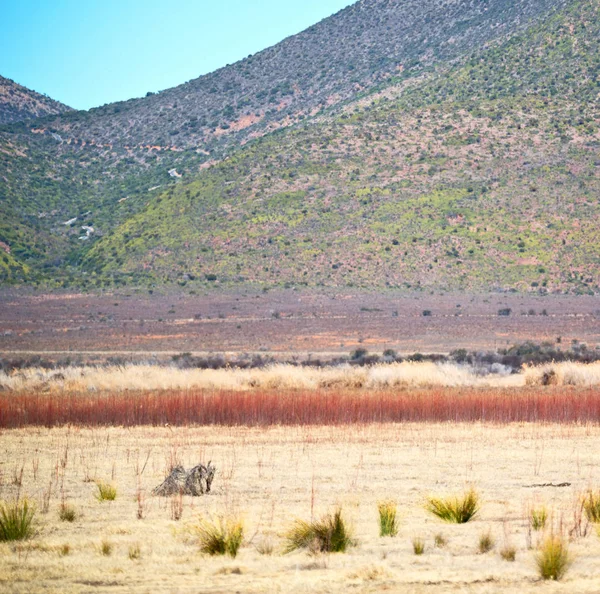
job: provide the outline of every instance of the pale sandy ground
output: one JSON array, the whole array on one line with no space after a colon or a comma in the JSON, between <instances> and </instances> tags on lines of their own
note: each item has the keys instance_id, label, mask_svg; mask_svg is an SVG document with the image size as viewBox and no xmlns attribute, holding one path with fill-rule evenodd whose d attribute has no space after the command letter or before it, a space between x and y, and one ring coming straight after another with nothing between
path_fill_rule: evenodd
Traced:
<instances>
[{"instance_id":1,"label":"pale sandy ground","mask_svg":"<svg viewBox=\"0 0 600 594\"><path fill-rule=\"evenodd\" d=\"M413 424L403 425L253 429L233 428L37 429L4 431L0 436L1 497L8 500L16 494L15 476L24 468L21 492L40 500L51 482L53 491L48 514L39 514L38 536L19 546L0 544L0 590L8 592L566 592L600 592L600 539L594 529L570 545L576 561L562 583L544 583L537 579L533 551L528 548L527 507L545 503L569 529L578 495L588 487L600 487L600 427L517 425L506 426ZM354 526L359 545L346 554L315 557L303 552L281 555L282 535L296 517L308 519L330 509L339 503ZM175 459L189 465L211 459L218 469L211 495L186 501L181 521L171 521L170 501L152 497L148 492L163 479L166 467ZM245 517L248 541L236 559L202 557L188 531L199 514L236 511ZM427 515L421 504L428 493L441 494L460 490L473 483L485 499L480 519L465 525L447 525ZM400 534L395 538L379 538L376 501L386 498L397 499L402 516ZM94 479L114 480L119 490L116 502L100 503L94 499ZM66 500L75 504L84 516L72 525L58 520L62 483ZM490 528L498 543L495 550L485 555L477 554L478 535ZM516 563L504 562L497 552L507 540L518 549ZM272 538L276 549L272 556L261 555L255 546L266 536ZM427 548L422 558L412 555L411 538L424 536ZM137 477L145 495L145 518L137 519ZM98 548L103 538L114 544L113 555L104 558ZM446 549L434 549L433 537L440 532L449 540ZM130 561L127 550L136 542L141 548L141 559ZM571 487L528 487L533 484L572 482ZM57 549L68 542L72 553L61 558Z\"/></svg>"}]
</instances>

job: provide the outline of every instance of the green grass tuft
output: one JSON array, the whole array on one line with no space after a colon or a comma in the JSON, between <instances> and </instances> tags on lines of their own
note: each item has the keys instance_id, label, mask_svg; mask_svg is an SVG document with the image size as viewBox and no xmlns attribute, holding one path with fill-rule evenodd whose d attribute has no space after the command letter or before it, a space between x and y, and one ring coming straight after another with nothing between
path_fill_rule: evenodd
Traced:
<instances>
[{"instance_id":1,"label":"green grass tuft","mask_svg":"<svg viewBox=\"0 0 600 594\"><path fill-rule=\"evenodd\" d=\"M96 499L101 502L106 501L115 501L117 494L117 490L115 486L99 480L96 484L97 488L97 492L95 495Z\"/></svg>"},{"instance_id":2,"label":"green grass tuft","mask_svg":"<svg viewBox=\"0 0 600 594\"><path fill-rule=\"evenodd\" d=\"M412 541L413 551L415 555L419 556L423 554L425 549L425 542L423 538L421 537L415 537Z\"/></svg>"},{"instance_id":3,"label":"green grass tuft","mask_svg":"<svg viewBox=\"0 0 600 594\"><path fill-rule=\"evenodd\" d=\"M66 503L62 503L59 509L59 520L72 523L76 520L78 515L75 507L71 504Z\"/></svg>"},{"instance_id":4,"label":"green grass tuft","mask_svg":"<svg viewBox=\"0 0 600 594\"><path fill-rule=\"evenodd\" d=\"M382 537L389 536L393 537L398 534L397 507L395 501L384 501L379 503L378 504L379 519L380 529L380 536Z\"/></svg>"},{"instance_id":5,"label":"green grass tuft","mask_svg":"<svg viewBox=\"0 0 600 594\"><path fill-rule=\"evenodd\" d=\"M26 499L14 501L13 503L4 503L0 505L0 541L4 542L9 541L24 540L29 538L34 535L33 525L33 521L35 514L35 509Z\"/></svg>"},{"instance_id":6,"label":"green grass tuft","mask_svg":"<svg viewBox=\"0 0 600 594\"><path fill-rule=\"evenodd\" d=\"M545 506L540 508L535 508L531 510L529 518L530 524L533 530L537 531L545 529L546 524L548 515Z\"/></svg>"},{"instance_id":7,"label":"green grass tuft","mask_svg":"<svg viewBox=\"0 0 600 594\"><path fill-rule=\"evenodd\" d=\"M478 548L480 554L484 554L490 551L494 548L495 544L495 540L492 535L489 530L479 535Z\"/></svg>"},{"instance_id":8,"label":"green grass tuft","mask_svg":"<svg viewBox=\"0 0 600 594\"><path fill-rule=\"evenodd\" d=\"M425 509L445 522L461 524L465 523L473 519L479 511L480 507L480 498L478 494L474 489L471 489L462 496L458 496L447 498L440 498L430 497L426 504Z\"/></svg>"},{"instance_id":9,"label":"green grass tuft","mask_svg":"<svg viewBox=\"0 0 600 594\"><path fill-rule=\"evenodd\" d=\"M337 509L333 514L326 515L319 521L308 522L297 520L286 536L288 544L284 552L288 553L301 548L306 548L315 553L320 552L344 552L351 546L355 544L349 527L343 518L341 509Z\"/></svg>"},{"instance_id":10,"label":"green grass tuft","mask_svg":"<svg viewBox=\"0 0 600 594\"><path fill-rule=\"evenodd\" d=\"M228 555L234 559L237 555L238 551L243 541L244 529L242 521L235 518L225 518L221 517L215 522L203 519L197 527L201 552L212 556L217 555Z\"/></svg>"},{"instance_id":11,"label":"green grass tuft","mask_svg":"<svg viewBox=\"0 0 600 594\"><path fill-rule=\"evenodd\" d=\"M584 498L584 510L589 521L593 523L600 523L600 492L589 491Z\"/></svg>"},{"instance_id":12,"label":"green grass tuft","mask_svg":"<svg viewBox=\"0 0 600 594\"><path fill-rule=\"evenodd\" d=\"M551 535L542 544L536 556L536 561L539 573L542 578L546 580L560 580L565 574L572 563L572 559L569 553L567 544L564 538Z\"/></svg>"}]
</instances>

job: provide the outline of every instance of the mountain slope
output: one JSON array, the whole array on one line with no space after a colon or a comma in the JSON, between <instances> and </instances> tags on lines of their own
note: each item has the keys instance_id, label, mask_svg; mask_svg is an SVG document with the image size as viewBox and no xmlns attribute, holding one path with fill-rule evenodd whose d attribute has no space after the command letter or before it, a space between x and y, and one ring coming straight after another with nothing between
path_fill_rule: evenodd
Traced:
<instances>
[{"instance_id":1,"label":"mountain slope","mask_svg":"<svg viewBox=\"0 0 600 594\"><path fill-rule=\"evenodd\" d=\"M45 96L20 85L9 79L0 76L0 125L29 120L45 116L49 116L67 112L70 108Z\"/></svg>"},{"instance_id":2,"label":"mountain slope","mask_svg":"<svg viewBox=\"0 0 600 594\"><path fill-rule=\"evenodd\" d=\"M459 289L492 287L523 290L597 291L600 284L600 109L600 9L595 1L576 2L526 32L471 56L465 63L416 83L383 89L378 95L346 106L337 116L265 137L202 174L196 182L174 186L93 246L84 263L100 283L107 280L190 283L195 279L281 283L384 285Z\"/></svg>"},{"instance_id":3,"label":"mountain slope","mask_svg":"<svg viewBox=\"0 0 600 594\"><path fill-rule=\"evenodd\" d=\"M93 242L82 231L82 226L93 226L97 235L106 235L137 212L163 188L196 177L207 167L244 143L274 130L313 120L316 114L329 112L334 105L372 91L373 84L384 85L395 79L412 83L429 70L446 67L482 45L512 36L560 9L569 0L485 0L362 0L298 35L234 65L156 95L110 105L87 112L73 112L0 128L0 240L8 244L20 260L44 277L49 269L54 277L62 275L66 264L77 262Z\"/></svg>"},{"instance_id":4,"label":"mountain slope","mask_svg":"<svg viewBox=\"0 0 600 594\"><path fill-rule=\"evenodd\" d=\"M598 9L596 2L568 0L474 1L468 0L363 0L303 33L237 64L157 95L84 112L76 112L0 128L0 236L14 261L0 279L35 282L57 277L59 282L99 286L116 282L187 282L189 278L286 282L466 287L485 286L587 290L597 282L594 270L597 214L595 205L597 145Z\"/></svg>"}]
</instances>

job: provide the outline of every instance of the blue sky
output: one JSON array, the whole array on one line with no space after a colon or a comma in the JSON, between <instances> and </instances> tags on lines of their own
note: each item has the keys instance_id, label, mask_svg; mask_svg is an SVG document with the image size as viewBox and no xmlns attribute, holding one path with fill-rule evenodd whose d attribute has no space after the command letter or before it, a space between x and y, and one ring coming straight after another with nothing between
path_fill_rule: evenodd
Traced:
<instances>
[{"instance_id":1,"label":"blue sky","mask_svg":"<svg viewBox=\"0 0 600 594\"><path fill-rule=\"evenodd\" d=\"M26 86L78 109L86 109L109 102L142 96L149 92L172 87L262 50L351 4L355 0L174 0L170 2L163 0L0 0L0 18L3 24L0 39L0 74Z\"/></svg>"}]
</instances>

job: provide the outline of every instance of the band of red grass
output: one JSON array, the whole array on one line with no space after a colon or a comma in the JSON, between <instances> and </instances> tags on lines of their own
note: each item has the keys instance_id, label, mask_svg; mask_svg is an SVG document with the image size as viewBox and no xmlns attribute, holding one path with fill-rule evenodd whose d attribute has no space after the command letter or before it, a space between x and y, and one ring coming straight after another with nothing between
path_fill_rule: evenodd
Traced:
<instances>
[{"instance_id":1,"label":"band of red grass","mask_svg":"<svg viewBox=\"0 0 600 594\"><path fill-rule=\"evenodd\" d=\"M103 394L60 393L42 394L5 394L0 397L0 427L44 426L49 427L71 424L87 426L194 425L252 426L283 425L337 425L363 423L409 422L484 422L501 423L520 422L595 423L600 421L600 388L579 389L558 388L492 389L435 388L403 391L375 391L370 393L345 391L251 391L245 392L194 390L174 390L155 392L123 392Z\"/></svg>"}]
</instances>

